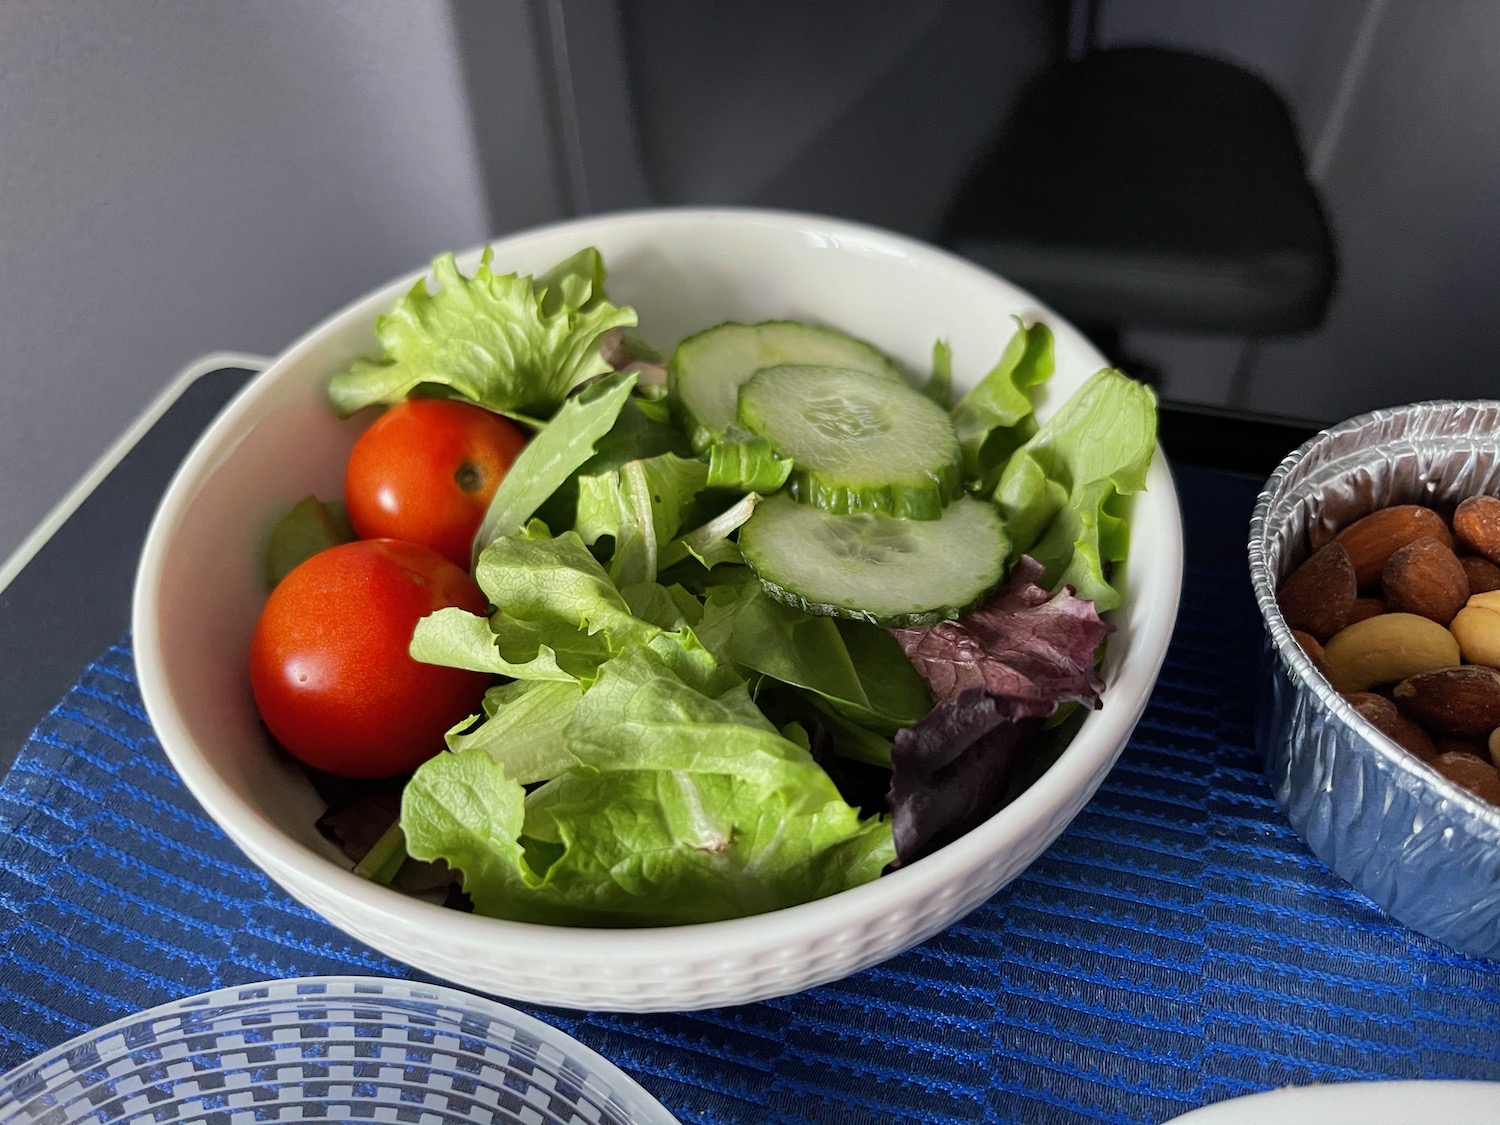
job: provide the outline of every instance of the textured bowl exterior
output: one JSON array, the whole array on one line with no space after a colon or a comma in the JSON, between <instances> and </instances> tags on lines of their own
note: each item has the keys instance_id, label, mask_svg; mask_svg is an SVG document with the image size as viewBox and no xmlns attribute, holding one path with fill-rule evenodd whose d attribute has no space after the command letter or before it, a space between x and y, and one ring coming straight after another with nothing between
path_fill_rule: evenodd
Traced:
<instances>
[{"instance_id":1,"label":"textured bowl exterior","mask_svg":"<svg viewBox=\"0 0 1500 1125\"><path fill-rule=\"evenodd\" d=\"M344 458L361 426L333 419L323 399L327 377L374 346L373 320L417 279L413 274L373 293L314 329L246 387L189 454L162 503L143 551L133 610L134 643L143 698L166 754L209 815L278 885L342 930L409 964L477 990L538 1003L593 1010L683 1010L749 1002L836 980L916 945L968 912L1018 875L1060 833L1097 788L1133 731L1164 659L1177 609L1182 563L1180 515L1169 471L1159 452L1132 516L1133 547L1106 661L1104 706L1086 718L1070 746L1034 786L976 830L915 864L826 899L754 917L700 925L638 930L569 929L495 920L449 910L359 879L312 827L322 808L305 777L268 744L248 690L245 647L265 596L257 570L263 536L276 515L305 494L339 495ZM1027 295L979 268L935 249L885 232L824 218L771 212L667 210L590 218L517 235L494 244L497 268L536 272L587 244L599 246L610 268L610 295L638 308L647 337L661 347L715 322L790 317L822 321L872 341L912 371L925 371L934 338L950 341L960 390L994 363L1018 315L1043 319L1054 329L1058 370L1039 409L1043 416L1104 362L1080 334ZM470 269L479 250L459 257Z\"/></svg>"},{"instance_id":2,"label":"textured bowl exterior","mask_svg":"<svg viewBox=\"0 0 1500 1125\"><path fill-rule=\"evenodd\" d=\"M1319 674L1293 638L1275 602L1275 587L1309 552L1344 524L1378 507L1414 501L1449 510L1468 494L1500 494L1500 402L1430 402L1377 411L1325 430L1284 460L1260 495L1250 531L1251 582L1267 629L1255 731L1274 793L1293 826L1328 866L1405 925L1469 954L1500 958L1500 809L1485 803L1417 759L1370 725Z\"/></svg>"}]
</instances>

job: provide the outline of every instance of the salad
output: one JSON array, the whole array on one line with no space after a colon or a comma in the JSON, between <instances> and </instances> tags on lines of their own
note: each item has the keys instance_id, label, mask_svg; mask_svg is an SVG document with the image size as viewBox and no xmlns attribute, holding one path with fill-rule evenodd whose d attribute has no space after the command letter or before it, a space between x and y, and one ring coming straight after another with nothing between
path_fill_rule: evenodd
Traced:
<instances>
[{"instance_id":1,"label":"salad","mask_svg":"<svg viewBox=\"0 0 1500 1125\"><path fill-rule=\"evenodd\" d=\"M320 826L368 876L490 916L563 925L638 926L696 923L757 913L824 897L915 861L973 828L1039 775L1104 688L1096 666L1120 595L1110 569L1127 554L1127 497L1143 488L1157 433L1153 392L1114 370L1099 371L1042 423L1032 400L1054 369L1048 328L1019 321L989 374L955 401L950 348L939 340L921 382L872 345L826 326L790 321L705 326L665 358L633 335L635 311L608 298L602 256L589 247L537 277L496 273L488 250L471 278L447 255L376 324L382 353L333 376L329 404L342 416L379 408L351 454L343 499L304 499L273 530L265 559L272 590L251 646L252 688L271 735L304 764L330 803Z\"/></svg>"}]
</instances>

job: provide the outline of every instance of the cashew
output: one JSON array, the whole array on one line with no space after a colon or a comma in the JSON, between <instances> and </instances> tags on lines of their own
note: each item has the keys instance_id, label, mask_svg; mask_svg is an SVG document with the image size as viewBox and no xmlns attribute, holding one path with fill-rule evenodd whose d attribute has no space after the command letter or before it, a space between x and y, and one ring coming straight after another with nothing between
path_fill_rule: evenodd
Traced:
<instances>
[{"instance_id":1,"label":"cashew","mask_svg":"<svg viewBox=\"0 0 1500 1125\"><path fill-rule=\"evenodd\" d=\"M1500 668L1500 590L1472 596L1464 608L1454 617L1449 627L1458 642L1464 659L1470 663Z\"/></svg>"},{"instance_id":2,"label":"cashew","mask_svg":"<svg viewBox=\"0 0 1500 1125\"><path fill-rule=\"evenodd\" d=\"M1481 608L1500 612L1500 589L1476 594L1470 597L1466 604L1470 607Z\"/></svg>"},{"instance_id":3,"label":"cashew","mask_svg":"<svg viewBox=\"0 0 1500 1125\"><path fill-rule=\"evenodd\" d=\"M1330 680L1336 690L1344 693L1366 691L1375 686L1397 682L1420 673L1458 665L1460 661L1460 646L1453 633L1429 619L1414 614L1397 612L1379 615L1349 625L1331 638L1324 648Z\"/></svg>"}]
</instances>

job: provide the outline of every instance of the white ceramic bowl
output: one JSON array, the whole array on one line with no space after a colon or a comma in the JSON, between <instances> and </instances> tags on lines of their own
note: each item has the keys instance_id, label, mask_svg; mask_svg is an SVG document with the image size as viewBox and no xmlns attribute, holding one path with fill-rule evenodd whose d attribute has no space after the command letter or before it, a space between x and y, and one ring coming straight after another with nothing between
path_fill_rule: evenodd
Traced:
<instances>
[{"instance_id":1,"label":"white ceramic bowl","mask_svg":"<svg viewBox=\"0 0 1500 1125\"><path fill-rule=\"evenodd\" d=\"M1182 565L1180 516L1171 477L1159 453L1134 512L1125 604L1113 616L1103 709L1090 714L1060 760L1028 791L970 834L909 867L830 898L756 917L682 927L628 930L567 929L495 920L443 909L358 878L313 827L322 807L302 772L269 745L253 704L247 673L248 640L265 597L259 564L264 538L275 517L308 492L337 497L357 425L335 419L324 401L325 380L356 356L375 352L374 322L420 275L411 275L375 291L313 329L246 387L199 440L168 489L145 545L133 606L134 641L142 695L166 754L208 814L277 884L345 932L420 969L487 993L573 1008L644 1011L700 1008L754 1001L838 979L916 945L980 904L1031 864L1088 800L1125 745L1157 677L1175 620ZM1105 362L1081 335L1025 293L969 263L923 244L870 228L818 217L744 210L661 210L588 218L518 234L495 243L497 269L537 272L585 245L599 246L609 267L611 297L638 308L643 335L666 349L687 334L722 321L786 317L825 322L870 340L915 371L926 372L934 339L951 342L957 386L968 387L996 361L1018 314L1043 319L1055 332L1057 369L1045 399L1052 407ZM459 258L467 270L478 260L476 249Z\"/></svg>"}]
</instances>

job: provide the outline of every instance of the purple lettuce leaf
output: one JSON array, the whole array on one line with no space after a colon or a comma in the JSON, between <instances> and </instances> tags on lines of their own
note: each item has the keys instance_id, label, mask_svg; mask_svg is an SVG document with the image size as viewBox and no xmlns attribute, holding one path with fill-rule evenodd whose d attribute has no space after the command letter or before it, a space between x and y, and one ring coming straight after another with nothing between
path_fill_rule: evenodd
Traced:
<instances>
[{"instance_id":1,"label":"purple lettuce leaf","mask_svg":"<svg viewBox=\"0 0 1500 1125\"><path fill-rule=\"evenodd\" d=\"M408 778L367 781L348 780L309 770L309 776L329 807L314 825L318 831L356 864L363 858L399 817L401 795ZM424 862L407 857L392 880L392 885L409 893L420 894L444 891L456 884L456 876L441 862Z\"/></svg>"},{"instance_id":2,"label":"purple lettuce leaf","mask_svg":"<svg viewBox=\"0 0 1500 1125\"><path fill-rule=\"evenodd\" d=\"M1088 603L1064 590L1052 596L1035 584L1043 567L1026 556L1015 565L1010 581L990 601L960 621L892 631L930 688L937 706L919 722L898 732L893 742L890 796L897 866L905 865L962 835L991 815L1005 794L1007 782L1027 741L1062 704L1072 701L1096 708L1104 685L1093 664L1098 645L1111 630Z\"/></svg>"},{"instance_id":3,"label":"purple lettuce leaf","mask_svg":"<svg viewBox=\"0 0 1500 1125\"><path fill-rule=\"evenodd\" d=\"M990 600L964 618L928 626L891 630L905 653L928 684L936 703L954 702L968 689L977 688L1010 699L1033 699L1054 705L1071 698L1093 705L1104 685L1093 664L1094 653L1112 627L1100 619L1092 603L1074 597L1068 588L1053 595L1036 585L1043 566L1025 555L1014 566L1010 580Z\"/></svg>"},{"instance_id":4,"label":"purple lettuce leaf","mask_svg":"<svg viewBox=\"0 0 1500 1125\"><path fill-rule=\"evenodd\" d=\"M904 866L961 836L989 816L1004 790L1022 745L1040 725L1040 718L1011 718L1002 700L974 687L954 701L941 704L916 724L899 732L893 743L891 786L887 800L892 812L892 829L897 858L892 867Z\"/></svg>"},{"instance_id":5,"label":"purple lettuce leaf","mask_svg":"<svg viewBox=\"0 0 1500 1125\"><path fill-rule=\"evenodd\" d=\"M327 774L315 780L323 782L318 787L329 807L314 825L324 837L340 848L349 859L356 863L364 857L399 816L401 792L405 780L364 782L333 778Z\"/></svg>"}]
</instances>

